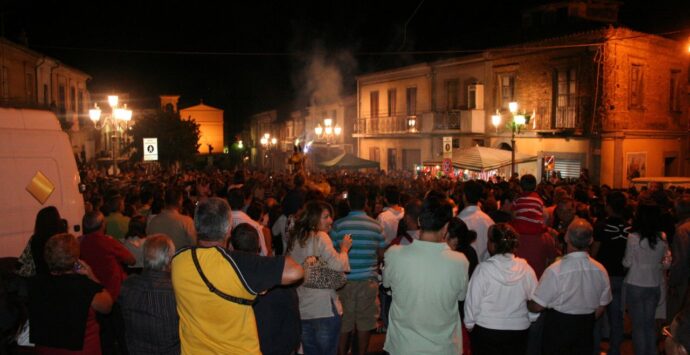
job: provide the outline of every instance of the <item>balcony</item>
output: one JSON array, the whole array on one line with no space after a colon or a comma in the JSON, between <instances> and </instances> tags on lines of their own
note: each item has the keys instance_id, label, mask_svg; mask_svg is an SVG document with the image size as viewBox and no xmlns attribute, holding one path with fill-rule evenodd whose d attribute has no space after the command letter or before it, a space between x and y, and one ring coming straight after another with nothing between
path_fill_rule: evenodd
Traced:
<instances>
[{"instance_id":1,"label":"balcony","mask_svg":"<svg viewBox=\"0 0 690 355\"><path fill-rule=\"evenodd\" d=\"M570 95L567 99L567 105L563 105L556 107L551 99L538 100L534 121L529 123L527 129L539 131L582 130L585 126L586 117L591 117L592 113L592 101L590 96L582 96ZM559 99L566 101L565 97Z\"/></svg>"},{"instance_id":2,"label":"balcony","mask_svg":"<svg viewBox=\"0 0 690 355\"><path fill-rule=\"evenodd\" d=\"M472 110L455 110L436 112L434 115L434 131L458 131L465 133L485 133L485 110Z\"/></svg>"},{"instance_id":3,"label":"balcony","mask_svg":"<svg viewBox=\"0 0 690 355\"><path fill-rule=\"evenodd\" d=\"M363 134L367 135L378 134L408 134L418 132L421 125L419 117L415 115L410 116L406 115L400 115L396 116L361 118L357 119L355 124L354 131L355 134ZM410 129L410 120L414 120L414 125L415 129Z\"/></svg>"}]
</instances>

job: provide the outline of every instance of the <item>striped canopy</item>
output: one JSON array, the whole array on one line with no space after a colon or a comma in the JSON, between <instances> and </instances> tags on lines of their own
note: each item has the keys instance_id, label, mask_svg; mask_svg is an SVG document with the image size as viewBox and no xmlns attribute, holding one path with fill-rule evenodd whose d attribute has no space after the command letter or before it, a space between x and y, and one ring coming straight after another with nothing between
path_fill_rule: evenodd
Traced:
<instances>
[{"instance_id":1,"label":"striped canopy","mask_svg":"<svg viewBox=\"0 0 690 355\"><path fill-rule=\"evenodd\" d=\"M352 169L375 168L379 169L379 163L374 161L363 159L349 153L342 153L342 154L330 160L324 161L317 163L318 166L324 168L335 168Z\"/></svg>"},{"instance_id":2,"label":"striped canopy","mask_svg":"<svg viewBox=\"0 0 690 355\"><path fill-rule=\"evenodd\" d=\"M481 171L497 169L502 167L511 165L511 151L486 147L474 146L474 147L456 150L453 151L452 160L454 168L465 169L475 171ZM515 164L533 161L537 161L537 156L529 155L515 152ZM424 165L438 165L443 162L439 160L424 162Z\"/></svg>"}]
</instances>

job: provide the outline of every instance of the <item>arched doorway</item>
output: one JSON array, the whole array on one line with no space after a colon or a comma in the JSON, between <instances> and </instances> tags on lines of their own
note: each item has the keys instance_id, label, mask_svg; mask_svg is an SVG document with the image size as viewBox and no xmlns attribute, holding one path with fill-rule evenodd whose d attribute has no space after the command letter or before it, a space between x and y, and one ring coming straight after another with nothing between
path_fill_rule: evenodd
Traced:
<instances>
[{"instance_id":1,"label":"arched doorway","mask_svg":"<svg viewBox=\"0 0 690 355\"><path fill-rule=\"evenodd\" d=\"M505 142L503 142L499 144L498 148L504 150L511 151L513 150L511 145Z\"/></svg>"}]
</instances>

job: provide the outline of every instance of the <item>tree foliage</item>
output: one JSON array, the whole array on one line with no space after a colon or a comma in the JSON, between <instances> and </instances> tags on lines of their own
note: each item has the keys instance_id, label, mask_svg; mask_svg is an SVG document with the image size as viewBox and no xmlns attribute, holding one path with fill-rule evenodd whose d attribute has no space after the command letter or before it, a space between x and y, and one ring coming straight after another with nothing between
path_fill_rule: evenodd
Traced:
<instances>
[{"instance_id":1,"label":"tree foliage","mask_svg":"<svg viewBox=\"0 0 690 355\"><path fill-rule=\"evenodd\" d=\"M158 146L158 155L159 161L163 164L171 164L177 162L183 163L193 161L199 147L199 143L200 134L199 125L193 120L182 120L178 112L158 111L160 112L151 113L137 119L130 132L133 138L130 148L135 152L131 157L137 161L142 161L143 153L143 138L157 138Z\"/></svg>"}]
</instances>

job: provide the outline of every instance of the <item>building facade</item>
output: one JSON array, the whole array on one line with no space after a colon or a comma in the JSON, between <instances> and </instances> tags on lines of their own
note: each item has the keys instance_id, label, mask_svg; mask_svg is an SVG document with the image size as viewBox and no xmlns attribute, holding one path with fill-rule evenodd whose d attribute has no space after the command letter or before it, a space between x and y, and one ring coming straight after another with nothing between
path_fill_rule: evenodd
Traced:
<instances>
[{"instance_id":1,"label":"building facade","mask_svg":"<svg viewBox=\"0 0 690 355\"><path fill-rule=\"evenodd\" d=\"M28 108L51 110L59 117L62 127L69 133L75 154L84 150L88 159L94 156L95 146L94 140L89 130L81 131L89 127L88 110L91 104L90 94L87 87L87 83L91 78L88 74L65 64L54 58L49 57L6 39L0 37L0 105L7 107Z\"/></svg>"},{"instance_id":2,"label":"building facade","mask_svg":"<svg viewBox=\"0 0 690 355\"><path fill-rule=\"evenodd\" d=\"M199 126L200 133L198 153L202 154L221 153L224 151L224 134L223 117L224 111L220 109L202 103L186 108L180 109L180 115L181 119L186 120L193 119Z\"/></svg>"},{"instance_id":3,"label":"building facade","mask_svg":"<svg viewBox=\"0 0 690 355\"><path fill-rule=\"evenodd\" d=\"M251 148L252 164L256 166L278 170L290 169L287 159L293 154L296 144L306 152L308 168L315 168L315 163L332 158L344 152L357 154L357 147L354 135L354 125L357 115L355 100L355 96L348 96L333 102L311 106L285 113L281 113L276 110L270 110L251 115L249 132ZM269 139L265 144L261 144L261 138L267 135ZM321 135L317 134L317 126L321 129ZM275 144L271 141L275 137Z\"/></svg>"},{"instance_id":4,"label":"building facade","mask_svg":"<svg viewBox=\"0 0 690 355\"><path fill-rule=\"evenodd\" d=\"M507 149L538 157L536 162L517 165L518 174L532 173L541 178L554 170L564 177L577 177L585 168L593 181L617 187L627 186L631 177L638 176L670 176L690 174L688 163L688 54L682 44L674 40L621 28L608 28L511 47L501 48L474 55L366 74L357 78L357 116L354 131L360 157L378 161L385 170L410 170L428 160L439 160L443 155L442 140L451 136L454 150L476 145ZM511 126L514 116L509 110L509 102L518 102L519 112L529 118L516 136L514 147ZM501 118L494 126L493 115Z\"/></svg>"}]
</instances>

